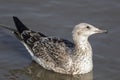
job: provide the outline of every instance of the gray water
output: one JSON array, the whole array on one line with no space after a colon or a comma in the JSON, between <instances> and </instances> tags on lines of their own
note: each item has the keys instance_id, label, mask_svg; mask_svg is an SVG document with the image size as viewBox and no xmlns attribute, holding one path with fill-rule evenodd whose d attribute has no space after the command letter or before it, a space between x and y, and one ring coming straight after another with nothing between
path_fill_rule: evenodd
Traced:
<instances>
[{"instance_id":1,"label":"gray water","mask_svg":"<svg viewBox=\"0 0 120 80\"><path fill-rule=\"evenodd\" d=\"M32 60L29 54L22 44L15 37L12 33L8 31L1 28L0 29L0 80L120 80L120 33L119 35L120 29L120 1L118 0L0 0L0 24L4 24L9 26L13 28L15 28L12 18L12 16L16 16L20 18L26 26L35 31L39 31L49 36L55 36L63 38L68 39L72 42L72 35L71 31L75 25L82 22L86 22L94 25L99 28L106 29L110 32L107 34L101 34L92 36L89 40L90 40L93 49L94 55L93 53L94 67L93 72L83 75L76 76L64 75L45 70L33 61Z\"/></svg>"}]
</instances>

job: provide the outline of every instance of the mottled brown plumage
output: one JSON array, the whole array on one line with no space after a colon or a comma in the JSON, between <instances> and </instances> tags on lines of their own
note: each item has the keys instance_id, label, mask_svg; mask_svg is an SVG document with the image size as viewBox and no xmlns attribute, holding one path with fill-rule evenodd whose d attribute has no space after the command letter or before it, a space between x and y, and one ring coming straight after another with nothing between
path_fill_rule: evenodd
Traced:
<instances>
[{"instance_id":1,"label":"mottled brown plumage","mask_svg":"<svg viewBox=\"0 0 120 80\"><path fill-rule=\"evenodd\" d=\"M55 65L54 66L61 68L66 69L66 66L70 66L68 65L71 59L71 57L69 55L71 54L70 50L71 50L70 48L74 47L74 44L69 41L63 39L59 39L54 37L48 37L44 35L44 36L39 33L29 30L26 30L21 33L22 42L27 45L35 57L36 57L43 60L45 63L48 63L48 64L45 64L48 66L49 64L50 63L51 65L51 63ZM46 69L45 65L42 67L45 67ZM51 69L54 68L53 66ZM69 46L68 44L69 42Z\"/></svg>"},{"instance_id":2,"label":"mottled brown plumage","mask_svg":"<svg viewBox=\"0 0 120 80\"><path fill-rule=\"evenodd\" d=\"M98 33L102 33L107 31L105 30L101 30L89 24L85 23L77 24L73 30L73 37L74 43L71 42L67 40L54 37L49 37L39 32L37 32L30 30L26 27L25 26L17 17L13 17L17 30L12 29L2 25L1 26L12 31L13 31L16 36L24 45L32 57L36 62L46 69L65 74L82 74L87 73L91 71L93 67L92 58L92 49L90 44L88 41L88 37L93 34Z\"/></svg>"}]
</instances>

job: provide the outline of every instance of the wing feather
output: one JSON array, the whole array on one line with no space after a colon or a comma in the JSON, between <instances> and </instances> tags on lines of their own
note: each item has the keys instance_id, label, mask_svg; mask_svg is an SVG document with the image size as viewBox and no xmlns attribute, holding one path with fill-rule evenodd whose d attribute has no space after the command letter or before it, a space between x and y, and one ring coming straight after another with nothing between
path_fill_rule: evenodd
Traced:
<instances>
[{"instance_id":1,"label":"wing feather","mask_svg":"<svg viewBox=\"0 0 120 80\"><path fill-rule=\"evenodd\" d=\"M64 67L61 65L65 65L65 64L67 65L70 59L70 58L69 54L68 49L73 46L73 43L69 41L61 39L50 37L48 37L40 33L35 32L31 31L25 31L21 34L21 38L22 37L24 41L31 50L33 52L34 56L35 56L44 60L47 62L47 61L51 61L55 62L55 64Z\"/></svg>"}]
</instances>

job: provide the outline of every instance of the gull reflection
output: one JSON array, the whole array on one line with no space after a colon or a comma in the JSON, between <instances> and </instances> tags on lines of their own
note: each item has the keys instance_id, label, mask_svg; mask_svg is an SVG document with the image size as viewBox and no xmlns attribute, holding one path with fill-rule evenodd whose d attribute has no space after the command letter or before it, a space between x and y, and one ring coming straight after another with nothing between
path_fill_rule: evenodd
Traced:
<instances>
[{"instance_id":1,"label":"gull reflection","mask_svg":"<svg viewBox=\"0 0 120 80\"><path fill-rule=\"evenodd\" d=\"M10 76L9 74L10 77L11 75L13 80L25 79L26 80L26 79L39 80L57 80L55 79L60 80L93 80L93 72L90 72L86 74L80 75L76 75L72 76L74 75L69 75L61 74L50 71L44 69L33 61L29 64L29 65L21 69L14 69L9 71Z\"/></svg>"}]
</instances>

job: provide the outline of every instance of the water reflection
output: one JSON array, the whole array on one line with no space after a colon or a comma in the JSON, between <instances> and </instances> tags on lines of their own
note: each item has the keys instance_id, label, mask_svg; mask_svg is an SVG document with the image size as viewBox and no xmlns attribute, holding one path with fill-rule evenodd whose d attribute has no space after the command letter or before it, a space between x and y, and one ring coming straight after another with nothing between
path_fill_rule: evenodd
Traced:
<instances>
[{"instance_id":1,"label":"water reflection","mask_svg":"<svg viewBox=\"0 0 120 80\"><path fill-rule=\"evenodd\" d=\"M93 80L93 73L92 72L82 75L78 75L74 76L70 75L66 75L55 73L51 71L46 70L44 69L34 62L31 62L31 64L27 66L22 69L14 69L9 71L9 75L11 78L11 75L13 80L18 80L22 78L27 79L31 78L33 80L57 80L55 79L60 80Z\"/></svg>"}]
</instances>

